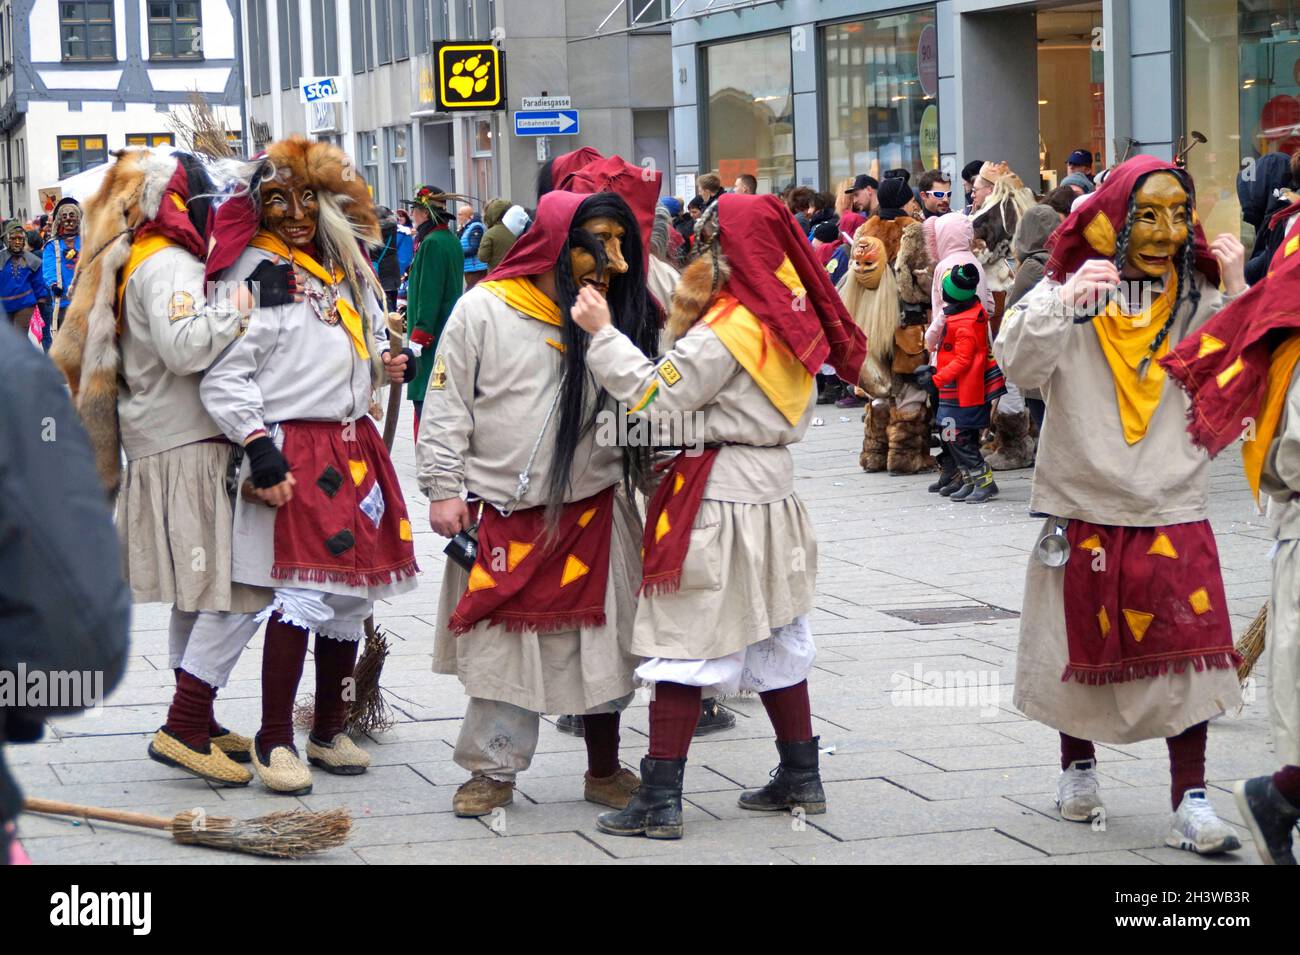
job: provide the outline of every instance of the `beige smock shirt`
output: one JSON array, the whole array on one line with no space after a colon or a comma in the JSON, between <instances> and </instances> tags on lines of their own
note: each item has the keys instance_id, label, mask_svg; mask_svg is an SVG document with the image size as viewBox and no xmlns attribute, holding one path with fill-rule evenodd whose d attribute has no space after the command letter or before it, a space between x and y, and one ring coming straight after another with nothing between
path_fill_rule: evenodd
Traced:
<instances>
[{"instance_id":1,"label":"beige smock shirt","mask_svg":"<svg viewBox=\"0 0 1300 955\"><path fill-rule=\"evenodd\" d=\"M240 333L240 315L230 304L205 300L204 264L180 247L166 246L144 260L128 279L123 299L118 409L122 442L128 461L220 435L221 430L200 401L199 386L204 371Z\"/></svg>"},{"instance_id":2,"label":"beige smock shirt","mask_svg":"<svg viewBox=\"0 0 1300 955\"><path fill-rule=\"evenodd\" d=\"M546 423L563 373L562 352L549 342L561 343L561 329L520 313L482 287L474 287L459 299L441 336L423 408L416 449L418 486L432 501L455 497L465 491L503 508L512 498L539 435L543 435L530 472L530 483L519 509L545 505L559 411ZM534 631L514 632L485 621L458 638L446 624L467 585L467 573L452 561L445 562L435 636L434 671L458 675L469 696L502 701L540 713L580 713L605 710L632 692L636 659L629 650L640 571L640 526L621 491L616 493L604 626L541 634ZM567 501L581 500L622 481L621 448L598 440L600 427L582 437L575 454Z\"/></svg>"},{"instance_id":3,"label":"beige smock shirt","mask_svg":"<svg viewBox=\"0 0 1300 955\"><path fill-rule=\"evenodd\" d=\"M812 610L816 571L816 538L807 514L794 492L793 463L788 446L803 439L817 395L810 387L807 406L797 422L791 425L708 326L699 321L659 360L651 361L611 326L592 337L586 361L599 382L626 408L634 407L657 382L658 397L635 417L651 421L661 443L721 444L693 528L677 592L643 595L638 605L633 650L643 657L702 660L730 655L771 636L771 631ZM691 441L680 442L689 427Z\"/></svg>"},{"instance_id":4,"label":"beige smock shirt","mask_svg":"<svg viewBox=\"0 0 1300 955\"><path fill-rule=\"evenodd\" d=\"M1112 525L1157 526L1206 519L1209 469L1209 456L1193 446L1186 431L1188 398L1171 379L1167 379L1145 437L1130 446L1123 435L1112 374L1091 324L1073 324L1073 311L1060 302L1058 282L1046 277L1005 314L993 351L1005 374L1025 389L1041 387L1048 406L1038 451L1030 509L1055 516ZM1184 672L1097 686L1060 680L1068 659L1063 596L1064 568L1050 568L1031 557L1026 574L1015 682L1014 704L1030 717L1079 738L1119 744L1173 735L1239 705L1240 691L1235 669L1188 669ZM1168 337L1171 348L1223 306L1226 298L1197 272L1201 298L1195 314L1187 317L1184 303Z\"/></svg>"}]
</instances>

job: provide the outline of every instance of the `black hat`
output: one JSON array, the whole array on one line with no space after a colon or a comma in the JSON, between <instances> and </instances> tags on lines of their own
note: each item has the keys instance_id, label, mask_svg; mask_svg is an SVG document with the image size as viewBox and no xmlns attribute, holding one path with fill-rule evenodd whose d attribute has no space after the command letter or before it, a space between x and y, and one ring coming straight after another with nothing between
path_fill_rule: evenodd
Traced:
<instances>
[{"instance_id":1,"label":"black hat","mask_svg":"<svg viewBox=\"0 0 1300 955\"><path fill-rule=\"evenodd\" d=\"M1073 165L1082 166L1092 166L1094 162L1094 158L1090 151L1082 149L1076 149L1069 154L1066 162L1067 166Z\"/></svg>"},{"instance_id":2,"label":"black hat","mask_svg":"<svg viewBox=\"0 0 1300 955\"><path fill-rule=\"evenodd\" d=\"M859 174L855 179L851 187L845 190L846 194L854 193L865 188L879 188L879 182L872 176L865 174Z\"/></svg>"},{"instance_id":3,"label":"black hat","mask_svg":"<svg viewBox=\"0 0 1300 955\"><path fill-rule=\"evenodd\" d=\"M897 168L895 169L888 170L884 173L885 178L901 178L906 182L910 182L910 170L902 168Z\"/></svg>"},{"instance_id":4,"label":"black hat","mask_svg":"<svg viewBox=\"0 0 1300 955\"><path fill-rule=\"evenodd\" d=\"M972 160L963 167L961 175L964 181L971 182L977 177L984 163L984 160Z\"/></svg>"},{"instance_id":5,"label":"black hat","mask_svg":"<svg viewBox=\"0 0 1300 955\"><path fill-rule=\"evenodd\" d=\"M942 279L942 296L944 301L950 304L966 304L975 298L979 282L979 272L976 266L968 263L955 265Z\"/></svg>"},{"instance_id":6,"label":"black hat","mask_svg":"<svg viewBox=\"0 0 1300 955\"><path fill-rule=\"evenodd\" d=\"M822 242L829 243L835 242L839 236L838 220L832 220L828 219L818 224L813 232L813 238Z\"/></svg>"},{"instance_id":7,"label":"black hat","mask_svg":"<svg viewBox=\"0 0 1300 955\"><path fill-rule=\"evenodd\" d=\"M880 207L878 215L883 219L895 219L907 214L902 209L913 197L912 190L905 179L894 177L885 179L879 187L878 196Z\"/></svg>"}]
</instances>

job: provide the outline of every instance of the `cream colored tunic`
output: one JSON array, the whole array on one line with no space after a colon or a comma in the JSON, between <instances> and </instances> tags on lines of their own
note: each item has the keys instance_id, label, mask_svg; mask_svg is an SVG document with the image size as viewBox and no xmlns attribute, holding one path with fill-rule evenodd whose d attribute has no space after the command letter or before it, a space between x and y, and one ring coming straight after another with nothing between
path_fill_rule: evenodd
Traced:
<instances>
[{"instance_id":1,"label":"cream colored tunic","mask_svg":"<svg viewBox=\"0 0 1300 955\"><path fill-rule=\"evenodd\" d=\"M632 649L642 657L707 660L730 655L764 639L813 607L817 552L815 532L793 488L793 461L787 446L803 439L817 395L811 388L807 407L796 425L789 424L711 329L699 322L658 361L649 360L611 326L592 336L587 364L600 383L625 406L633 407L657 380L660 388L654 402L633 417L649 421L661 443L721 444L692 531L678 591L643 596L638 605ZM659 375L669 360L677 374Z\"/></svg>"},{"instance_id":2,"label":"cream colored tunic","mask_svg":"<svg viewBox=\"0 0 1300 955\"><path fill-rule=\"evenodd\" d=\"M459 299L442 334L423 409L417 443L417 477L420 488L432 501L456 497L464 491L502 507L510 501L555 397L563 371L561 351L546 342L560 342L561 329L516 312L487 290L476 286ZM513 632L484 621L459 638L446 625L466 586L467 574L451 561L446 562L437 618L433 669L458 675L469 696L498 700L541 713L583 713L631 693L636 660L630 649L636 590L640 581L640 526L619 490L608 577L605 625L555 633ZM576 449L568 501L583 499L622 481L621 448L596 440L600 429L591 429ZM530 472L530 485L518 508L545 505L558 409L542 438Z\"/></svg>"},{"instance_id":3,"label":"cream colored tunic","mask_svg":"<svg viewBox=\"0 0 1300 955\"><path fill-rule=\"evenodd\" d=\"M127 459L126 476L117 500L116 522L123 552L123 574L137 603L168 602L182 611L256 611L266 604L268 593L231 583L232 501L227 489L227 473L234 449L230 444L206 441L222 433L200 402L199 387L203 371L239 334L240 316L232 306L205 301L204 264L180 247L168 245L144 260L129 278L123 294L118 408L122 443Z\"/></svg>"},{"instance_id":4,"label":"cream colored tunic","mask_svg":"<svg viewBox=\"0 0 1300 955\"><path fill-rule=\"evenodd\" d=\"M1300 765L1300 496L1300 414L1300 372L1292 377L1283 418L1266 458L1261 480L1261 490L1271 498L1276 525L1277 547L1273 562L1273 583L1269 607L1266 643L1270 657L1270 705L1278 759L1283 765Z\"/></svg>"},{"instance_id":5,"label":"cream colored tunic","mask_svg":"<svg viewBox=\"0 0 1300 955\"><path fill-rule=\"evenodd\" d=\"M1209 460L1186 436L1187 395L1168 379L1145 438L1130 446L1124 438L1111 373L1091 324L1074 324L1072 313L1058 298L1059 283L1046 278L1005 314L993 352L1007 376L1024 388L1041 387L1047 404L1030 503L1032 511L1108 525L1153 526L1199 521L1206 518ZM1207 669L1097 686L1060 680L1068 659L1063 603L1064 568L1049 568L1031 558L1027 572L1020 630L1014 702L1026 715L1076 737L1117 744L1170 736L1240 704L1240 689L1234 669ZM1178 318L1169 335L1171 348L1217 311L1226 299L1197 273L1202 296L1195 316Z\"/></svg>"}]
</instances>

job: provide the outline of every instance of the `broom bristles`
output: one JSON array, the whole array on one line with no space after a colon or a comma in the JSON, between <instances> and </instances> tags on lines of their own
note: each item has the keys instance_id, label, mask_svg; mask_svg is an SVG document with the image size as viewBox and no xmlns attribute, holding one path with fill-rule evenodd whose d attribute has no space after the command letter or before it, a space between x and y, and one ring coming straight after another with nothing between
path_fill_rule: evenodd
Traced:
<instances>
[{"instance_id":1,"label":"broom bristles","mask_svg":"<svg viewBox=\"0 0 1300 955\"><path fill-rule=\"evenodd\" d=\"M351 817L347 809L337 808L320 812L301 810L284 811L247 819L200 815L190 811L178 813L172 821L171 832L177 843L202 846L278 858L299 858L343 845L350 831Z\"/></svg>"},{"instance_id":2,"label":"broom bristles","mask_svg":"<svg viewBox=\"0 0 1300 955\"><path fill-rule=\"evenodd\" d=\"M1239 680L1243 683L1248 679L1265 648L1265 641L1267 626L1267 603L1261 609L1234 648L1243 659L1238 668Z\"/></svg>"},{"instance_id":3,"label":"broom bristles","mask_svg":"<svg viewBox=\"0 0 1300 955\"><path fill-rule=\"evenodd\" d=\"M354 736L387 730L394 724L395 718L382 693L380 679L389 650L389 644L382 630L378 629L367 635L363 652L354 669L353 677L356 696L349 704L345 721L345 731ZM315 697L309 694L298 699L295 704L293 720L296 727L308 729L314 724Z\"/></svg>"}]
</instances>

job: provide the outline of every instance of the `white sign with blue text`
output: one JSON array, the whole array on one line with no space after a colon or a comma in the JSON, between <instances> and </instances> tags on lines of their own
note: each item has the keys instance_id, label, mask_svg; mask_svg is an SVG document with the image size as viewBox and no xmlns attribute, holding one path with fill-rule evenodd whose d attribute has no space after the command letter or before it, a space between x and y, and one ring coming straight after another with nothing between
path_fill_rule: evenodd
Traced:
<instances>
[{"instance_id":1,"label":"white sign with blue text","mask_svg":"<svg viewBox=\"0 0 1300 955\"><path fill-rule=\"evenodd\" d=\"M516 136L578 135L579 131L579 111L574 109L560 109L558 110L541 110L517 111L514 115L514 131Z\"/></svg>"},{"instance_id":2,"label":"white sign with blue text","mask_svg":"<svg viewBox=\"0 0 1300 955\"><path fill-rule=\"evenodd\" d=\"M322 77L301 78L300 83L300 101L305 104L344 102L344 97L341 84L338 77L326 76Z\"/></svg>"}]
</instances>

